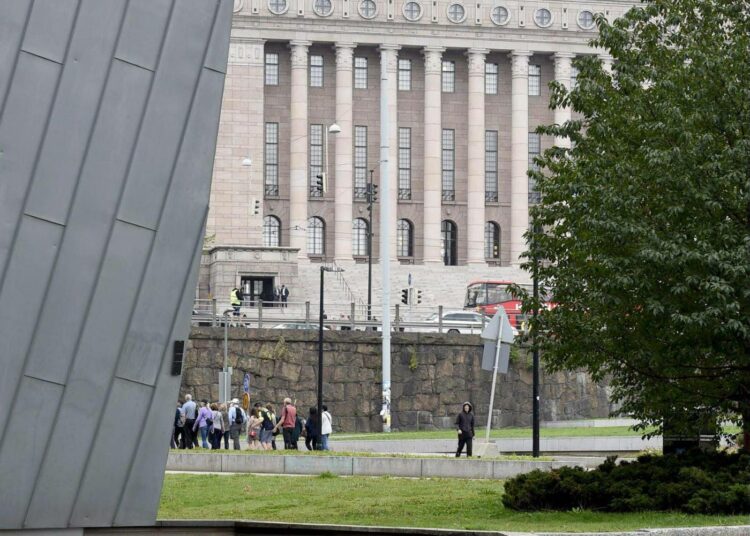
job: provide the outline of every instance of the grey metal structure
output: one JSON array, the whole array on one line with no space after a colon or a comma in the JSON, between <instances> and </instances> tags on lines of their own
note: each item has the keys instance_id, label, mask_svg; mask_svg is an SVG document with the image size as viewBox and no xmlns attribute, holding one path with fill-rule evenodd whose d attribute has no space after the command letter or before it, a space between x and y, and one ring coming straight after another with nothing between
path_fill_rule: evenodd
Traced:
<instances>
[{"instance_id":1,"label":"grey metal structure","mask_svg":"<svg viewBox=\"0 0 750 536\"><path fill-rule=\"evenodd\" d=\"M173 342L187 337L208 201L228 50L233 2L225 0L1 0L0 11L0 406L4 419L0 434L0 529L152 525L155 521L180 378L172 371Z\"/></svg>"}]
</instances>

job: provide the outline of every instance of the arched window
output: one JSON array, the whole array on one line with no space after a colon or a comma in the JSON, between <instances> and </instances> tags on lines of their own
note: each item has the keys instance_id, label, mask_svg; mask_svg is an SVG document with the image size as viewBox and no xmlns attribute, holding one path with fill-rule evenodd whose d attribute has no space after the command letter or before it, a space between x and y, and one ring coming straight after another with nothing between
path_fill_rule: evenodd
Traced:
<instances>
[{"instance_id":1,"label":"arched window","mask_svg":"<svg viewBox=\"0 0 750 536\"><path fill-rule=\"evenodd\" d=\"M413 257L413 226L409 220L405 219L399 219L397 223L397 257Z\"/></svg>"},{"instance_id":2,"label":"arched window","mask_svg":"<svg viewBox=\"0 0 750 536\"><path fill-rule=\"evenodd\" d=\"M365 219L359 218L353 219L352 228L352 254L355 256L366 256L368 253L367 248L368 242L368 225Z\"/></svg>"},{"instance_id":3,"label":"arched window","mask_svg":"<svg viewBox=\"0 0 750 536\"><path fill-rule=\"evenodd\" d=\"M444 220L441 225L441 234L442 238L441 243L441 254L445 265L457 265L457 228L455 223L449 220Z\"/></svg>"},{"instance_id":4,"label":"arched window","mask_svg":"<svg viewBox=\"0 0 750 536\"><path fill-rule=\"evenodd\" d=\"M263 245L266 247L276 247L280 246L280 221L277 217L269 215L269 216L264 217L263 224Z\"/></svg>"},{"instance_id":5,"label":"arched window","mask_svg":"<svg viewBox=\"0 0 750 536\"><path fill-rule=\"evenodd\" d=\"M485 223L485 259L499 259L500 255L500 228L497 223L490 221Z\"/></svg>"},{"instance_id":6,"label":"arched window","mask_svg":"<svg viewBox=\"0 0 750 536\"><path fill-rule=\"evenodd\" d=\"M307 227L307 249L308 255L319 256L325 254L325 223L321 218L315 217L308 218Z\"/></svg>"}]
</instances>

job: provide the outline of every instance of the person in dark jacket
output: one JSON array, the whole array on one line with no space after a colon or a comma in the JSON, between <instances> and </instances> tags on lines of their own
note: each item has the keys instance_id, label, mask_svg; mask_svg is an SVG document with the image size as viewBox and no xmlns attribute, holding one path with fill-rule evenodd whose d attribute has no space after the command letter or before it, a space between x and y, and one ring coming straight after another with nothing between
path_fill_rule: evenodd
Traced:
<instances>
[{"instance_id":1,"label":"person in dark jacket","mask_svg":"<svg viewBox=\"0 0 750 536\"><path fill-rule=\"evenodd\" d=\"M457 415L456 422L458 437L458 446L456 454L456 458L460 456L465 444L466 446L467 457L472 457L472 445L474 434L474 419L473 408L470 402L466 401L463 405L462 411Z\"/></svg>"},{"instance_id":2,"label":"person in dark jacket","mask_svg":"<svg viewBox=\"0 0 750 536\"><path fill-rule=\"evenodd\" d=\"M320 441L319 434L319 424L317 408L315 407L310 407L308 418L305 423L305 429L306 433L305 438L305 445L308 450L319 450L319 445Z\"/></svg>"}]
</instances>

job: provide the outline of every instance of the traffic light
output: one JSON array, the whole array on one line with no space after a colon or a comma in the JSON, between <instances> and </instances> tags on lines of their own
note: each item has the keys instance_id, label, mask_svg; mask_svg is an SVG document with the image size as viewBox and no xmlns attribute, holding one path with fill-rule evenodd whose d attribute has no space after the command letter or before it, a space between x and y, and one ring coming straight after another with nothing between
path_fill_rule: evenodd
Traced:
<instances>
[{"instance_id":1,"label":"traffic light","mask_svg":"<svg viewBox=\"0 0 750 536\"><path fill-rule=\"evenodd\" d=\"M251 202L251 209L252 215L259 215L261 212L261 207L260 200L255 198L253 198Z\"/></svg>"},{"instance_id":2,"label":"traffic light","mask_svg":"<svg viewBox=\"0 0 750 536\"><path fill-rule=\"evenodd\" d=\"M421 304L422 298L422 291L419 289L417 289L416 292L416 304Z\"/></svg>"},{"instance_id":3,"label":"traffic light","mask_svg":"<svg viewBox=\"0 0 750 536\"><path fill-rule=\"evenodd\" d=\"M314 186L318 192L326 193L327 189L327 178L325 173L321 173L316 175L316 180Z\"/></svg>"},{"instance_id":4,"label":"traffic light","mask_svg":"<svg viewBox=\"0 0 750 536\"><path fill-rule=\"evenodd\" d=\"M409 288L405 288L401 290L401 303L404 304L408 304L409 302Z\"/></svg>"},{"instance_id":5,"label":"traffic light","mask_svg":"<svg viewBox=\"0 0 750 536\"><path fill-rule=\"evenodd\" d=\"M371 190L370 194L371 198L370 202L373 203L377 202L378 190L378 185L376 184L372 184L371 186Z\"/></svg>"}]
</instances>

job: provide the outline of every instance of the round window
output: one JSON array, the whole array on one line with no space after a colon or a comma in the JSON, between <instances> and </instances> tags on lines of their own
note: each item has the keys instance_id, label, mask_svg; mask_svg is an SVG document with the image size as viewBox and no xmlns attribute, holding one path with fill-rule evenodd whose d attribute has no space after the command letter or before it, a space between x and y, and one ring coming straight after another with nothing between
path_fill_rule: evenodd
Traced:
<instances>
[{"instance_id":1,"label":"round window","mask_svg":"<svg viewBox=\"0 0 750 536\"><path fill-rule=\"evenodd\" d=\"M276 15L280 15L286 13L288 9L288 4L287 0L268 0L268 7L271 12Z\"/></svg>"},{"instance_id":2,"label":"round window","mask_svg":"<svg viewBox=\"0 0 750 536\"><path fill-rule=\"evenodd\" d=\"M495 6L491 12L491 20L497 25L503 25L507 24L510 18L510 14L507 8L503 6Z\"/></svg>"},{"instance_id":3,"label":"round window","mask_svg":"<svg viewBox=\"0 0 750 536\"><path fill-rule=\"evenodd\" d=\"M466 13L465 9L462 5L457 3L454 3L448 6L447 15L449 20L454 23L459 23L463 22L466 17Z\"/></svg>"},{"instance_id":4,"label":"round window","mask_svg":"<svg viewBox=\"0 0 750 536\"><path fill-rule=\"evenodd\" d=\"M579 12L577 20L580 27L585 30L589 30L593 29L595 25L594 16L592 12L587 10L584 10Z\"/></svg>"},{"instance_id":5,"label":"round window","mask_svg":"<svg viewBox=\"0 0 750 536\"><path fill-rule=\"evenodd\" d=\"M415 1L410 1L405 3L403 7L403 13L405 18L410 21L416 21L420 19L422 15L422 5Z\"/></svg>"},{"instance_id":6,"label":"round window","mask_svg":"<svg viewBox=\"0 0 750 536\"><path fill-rule=\"evenodd\" d=\"M551 25L552 21L552 14L547 8L541 8L536 10L534 17L535 23L540 27L547 27Z\"/></svg>"},{"instance_id":7,"label":"round window","mask_svg":"<svg viewBox=\"0 0 750 536\"><path fill-rule=\"evenodd\" d=\"M333 7L332 0L314 0L313 9L316 14L320 16L329 16L333 11Z\"/></svg>"},{"instance_id":8,"label":"round window","mask_svg":"<svg viewBox=\"0 0 750 536\"><path fill-rule=\"evenodd\" d=\"M362 17L366 19L370 19L374 18L377 12L377 6L374 0L362 0L359 5L359 12Z\"/></svg>"}]
</instances>

